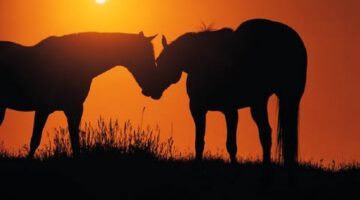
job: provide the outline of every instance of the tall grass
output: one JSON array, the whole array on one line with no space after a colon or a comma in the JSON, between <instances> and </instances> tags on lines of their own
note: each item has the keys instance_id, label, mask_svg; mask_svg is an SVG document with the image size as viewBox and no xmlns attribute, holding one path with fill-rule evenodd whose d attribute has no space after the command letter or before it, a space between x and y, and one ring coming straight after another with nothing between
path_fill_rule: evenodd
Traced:
<instances>
[{"instance_id":1,"label":"tall grass","mask_svg":"<svg viewBox=\"0 0 360 200\"><path fill-rule=\"evenodd\" d=\"M121 124L116 120L105 121L102 117L97 122L95 126L91 123L87 123L81 128L79 136L81 151L81 156L99 155L114 156L132 156L162 160L174 159L175 155L175 151L173 138L170 137L164 141L160 139L160 131L159 127L152 128L148 127L144 129L140 127L134 127L129 120ZM53 139L49 139L48 143L44 148L40 149L36 155L39 159L44 159L66 157L70 157L72 153L69 133L67 128L60 127L56 129Z\"/></svg>"},{"instance_id":2,"label":"tall grass","mask_svg":"<svg viewBox=\"0 0 360 200\"><path fill-rule=\"evenodd\" d=\"M96 159L103 158L116 158L111 160L125 158L133 160L145 160L186 161L193 160L193 152L178 152L174 146L174 141L172 136L165 139L161 140L159 127L152 128L148 126L143 129L141 125L136 127L129 121L121 123L117 120L106 120L100 118L95 124L89 123L85 123L82 127L79 134L80 146L81 152L80 157L85 158L92 158ZM38 150L35 156L41 160L53 160L72 157L72 151L68 128L60 127L55 129L53 137L48 136L49 140L42 148ZM308 161L300 161L300 167L304 168L317 169L332 172L346 170L359 170L360 164L357 160L350 163L338 164L334 161L329 164L324 164L321 159L320 162ZM10 152L6 150L3 142L0 142L0 160L8 160L26 157L29 147L26 145L16 152ZM222 153L204 152L204 161L218 161L222 163L227 163L227 157L224 157ZM261 163L261 160L252 158L243 158L239 157L239 162L243 164L250 163Z\"/></svg>"}]
</instances>

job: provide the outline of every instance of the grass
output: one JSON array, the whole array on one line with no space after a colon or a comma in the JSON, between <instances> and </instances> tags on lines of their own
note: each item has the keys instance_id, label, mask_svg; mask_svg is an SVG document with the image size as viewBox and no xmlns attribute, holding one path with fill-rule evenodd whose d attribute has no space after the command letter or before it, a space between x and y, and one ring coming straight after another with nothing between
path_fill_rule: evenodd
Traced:
<instances>
[{"instance_id":1,"label":"grass","mask_svg":"<svg viewBox=\"0 0 360 200\"><path fill-rule=\"evenodd\" d=\"M318 199L349 199L354 195L358 195L358 189L360 185L360 170L358 162L337 168L331 165L325 167L320 163L301 163L296 170L296 181L290 185L288 180L286 171L281 165L273 164L271 173L265 174L261 162L244 160L233 166L219 157L208 154L202 163L193 162L193 156L176 151L172 137L161 142L159 128L134 128L129 121L122 124L116 121L105 122L101 118L96 125L86 124L80 134L81 148L81 156L77 158L72 158L67 129L61 128L57 129L55 136L46 147L38 151L34 160L28 160L24 157L27 151L27 147L16 153L9 153L0 148L0 199L144 199L281 199L285 198L294 199L303 199L307 198Z\"/></svg>"}]
</instances>

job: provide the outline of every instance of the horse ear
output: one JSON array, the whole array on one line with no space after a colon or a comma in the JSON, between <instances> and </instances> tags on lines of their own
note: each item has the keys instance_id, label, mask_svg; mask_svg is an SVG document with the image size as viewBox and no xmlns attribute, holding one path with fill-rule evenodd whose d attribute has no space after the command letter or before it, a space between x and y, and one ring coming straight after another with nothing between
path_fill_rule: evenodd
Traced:
<instances>
[{"instance_id":1,"label":"horse ear","mask_svg":"<svg viewBox=\"0 0 360 200\"><path fill-rule=\"evenodd\" d=\"M162 44L164 49L168 47L168 43L166 38L163 34L162 39Z\"/></svg>"},{"instance_id":2,"label":"horse ear","mask_svg":"<svg viewBox=\"0 0 360 200\"><path fill-rule=\"evenodd\" d=\"M156 38L158 34L154 35L146 38L150 41L151 41L155 38Z\"/></svg>"},{"instance_id":3,"label":"horse ear","mask_svg":"<svg viewBox=\"0 0 360 200\"><path fill-rule=\"evenodd\" d=\"M144 37L144 34L142 30L140 33L139 31L139 35L143 37Z\"/></svg>"}]
</instances>

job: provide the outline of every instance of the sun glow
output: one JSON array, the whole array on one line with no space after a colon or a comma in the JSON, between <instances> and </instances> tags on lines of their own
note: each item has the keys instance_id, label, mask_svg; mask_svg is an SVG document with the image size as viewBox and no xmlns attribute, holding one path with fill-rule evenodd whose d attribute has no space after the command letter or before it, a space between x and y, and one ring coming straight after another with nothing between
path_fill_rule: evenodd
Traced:
<instances>
[{"instance_id":1,"label":"sun glow","mask_svg":"<svg viewBox=\"0 0 360 200\"><path fill-rule=\"evenodd\" d=\"M106 2L106 0L96 0L96 3L101 4L105 4Z\"/></svg>"}]
</instances>

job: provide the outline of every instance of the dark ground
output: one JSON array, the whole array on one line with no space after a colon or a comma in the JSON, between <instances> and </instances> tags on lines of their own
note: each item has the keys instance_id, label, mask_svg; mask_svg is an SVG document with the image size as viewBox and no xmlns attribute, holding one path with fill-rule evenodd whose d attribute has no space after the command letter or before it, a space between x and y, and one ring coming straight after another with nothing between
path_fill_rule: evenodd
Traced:
<instances>
[{"instance_id":1,"label":"dark ground","mask_svg":"<svg viewBox=\"0 0 360 200\"><path fill-rule=\"evenodd\" d=\"M173 146L174 141L170 138L163 142L159 140L160 130L134 128L129 121L121 125L116 121L105 122L101 118L95 127L87 124L81 132L80 137L82 155L76 159L69 157L70 148L67 129L60 128L55 132L55 136L48 146L37 153L37 159L33 160L22 158L27 152L15 154L10 154L0 147L0 200L26 199L31 200L47 199L51 200L56 199L157 199L176 200L197 199L201 200L252 199L354 199L360 199L360 167L359 163L336 169L330 166L328 171L316 164L301 164L295 171L295 178L293 184L289 183L286 171L283 167L274 164L271 171L265 175L262 165L258 162L240 162L240 164L232 165L219 159L209 157L201 163L195 163L191 157L182 155L180 159L172 159L179 156Z\"/></svg>"},{"instance_id":2,"label":"dark ground","mask_svg":"<svg viewBox=\"0 0 360 200\"><path fill-rule=\"evenodd\" d=\"M180 160L170 160L164 161L145 156L111 156L107 155L101 156L97 155L91 156L85 156L78 159L64 158L50 158L44 161L36 160L31 161L19 158L3 158L0 162L0 174L1 180L0 199L286 199L360 199L360 170L354 168L344 169L337 172L325 171L321 169L307 165L300 166L296 171L297 179L294 185L290 186L287 180L285 171L282 167L274 165L271 173L271 178L264 178L262 167L259 163L243 163L236 165L231 165L219 160L207 160L200 164L192 161Z\"/></svg>"}]
</instances>

